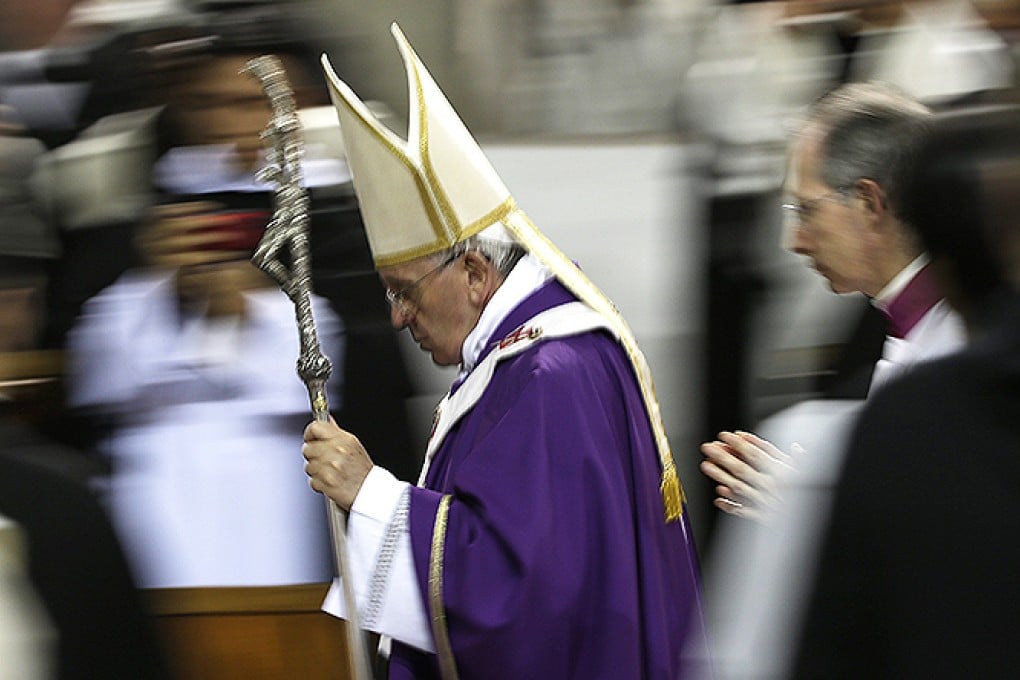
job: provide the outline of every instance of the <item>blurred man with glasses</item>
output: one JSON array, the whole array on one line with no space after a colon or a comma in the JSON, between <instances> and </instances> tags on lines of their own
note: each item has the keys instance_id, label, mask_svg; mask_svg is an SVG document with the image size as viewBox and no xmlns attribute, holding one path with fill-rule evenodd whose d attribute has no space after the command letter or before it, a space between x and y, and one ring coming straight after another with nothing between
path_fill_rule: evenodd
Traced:
<instances>
[{"instance_id":1,"label":"blurred man with glasses","mask_svg":"<svg viewBox=\"0 0 1020 680\"><path fill-rule=\"evenodd\" d=\"M902 185L912 166L913 154L929 126L930 113L925 107L892 88L875 84L852 84L837 89L818 102L807 117L792 147L788 184L789 200L783 207L787 215L786 248L807 258L807 264L824 277L833 293L863 293L885 317L889 325L882 355L872 374L870 392L911 364L956 350L963 342L963 324L942 298L915 229L901 217ZM771 473L772 458L789 464L788 454L747 433L722 432L718 441L703 444L703 471L719 484L716 505L723 511L743 517L762 518L777 493Z\"/></svg>"},{"instance_id":2,"label":"blurred man with glasses","mask_svg":"<svg viewBox=\"0 0 1020 680\"><path fill-rule=\"evenodd\" d=\"M1014 620L1020 601L1020 543L1007 537L1020 536L1020 458L1020 286L1020 202L1020 114L1014 96L955 111L938 120L922 151L907 196L906 207L925 243L948 300L967 325L967 346L951 356L928 362L884 387L863 409L842 462L819 559L818 575L808 598L792 678L989 678L1013 676L1020 663Z\"/></svg>"},{"instance_id":3,"label":"blurred man with glasses","mask_svg":"<svg viewBox=\"0 0 1020 680\"><path fill-rule=\"evenodd\" d=\"M839 87L818 101L808 112L794 140L789 160L786 247L805 258L837 294L862 293L882 314L888 324L882 354L871 375L868 396L911 366L957 350L964 342L963 322L944 300L918 234L903 214L904 188L911 175L917 151L928 133L932 115L927 108L890 86L860 82ZM860 400L817 400L800 403L758 424L759 435L741 431L721 431L716 441L702 443L702 471L717 484L715 506L729 514L762 522L724 524L712 556L716 597L710 593L709 608L718 612L719 627L715 636L718 667L724 677L781 677L786 669L789 637L798 620L800 588L812 578L816 539L825 521L829 495L847 434L862 404Z\"/></svg>"}]
</instances>

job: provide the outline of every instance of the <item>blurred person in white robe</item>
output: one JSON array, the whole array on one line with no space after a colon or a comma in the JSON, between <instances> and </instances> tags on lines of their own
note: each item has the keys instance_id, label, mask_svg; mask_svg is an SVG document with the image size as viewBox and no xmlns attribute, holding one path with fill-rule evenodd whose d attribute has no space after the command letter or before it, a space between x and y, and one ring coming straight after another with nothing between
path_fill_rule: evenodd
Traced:
<instances>
[{"instance_id":1,"label":"blurred person in white robe","mask_svg":"<svg viewBox=\"0 0 1020 680\"><path fill-rule=\"evenodd\" d=\"M1014 61L1007 41L990 28L971 0L909 0L887 4L896 20L887 28L862 26L850 77L856 81L874 80L894 84L929 106L942 107L980 95L1008 90L1015 84Z\"/></svg>"},{"instance_id":2,"label":"blurred person in white robe","mask_svg":"<svg viewBox=\"0 0 1020 680\"><path fill-rule=\"evenodd\" d=\"M300 456L295 453L310 408L307 393L295 370L300 347L293 302L249 260L269 217L271 187L255 177L263 161L259 135L269 118L268 102L257 81L238 72L261 49L253 43L247 51L237 48L188 56L171 73L168 107L177 135L151 171L160 200L137 231L136 246L144 261L88 301L67 340L71 359L70 400L73 405L106 420L106 433L98 445L114 465L106 492L111 513L143 587L164 587L277 585L328 581L332 573L327 519L321 499L309 488ZM335 367L343 366L343 323L323 298L312 298L320 342ZM346 182L336 161L318 163L309 158L303 167L307 186ZM332 406L339 408L342 370L335 370L329 385Z\"/></svg>"}]
</instances>

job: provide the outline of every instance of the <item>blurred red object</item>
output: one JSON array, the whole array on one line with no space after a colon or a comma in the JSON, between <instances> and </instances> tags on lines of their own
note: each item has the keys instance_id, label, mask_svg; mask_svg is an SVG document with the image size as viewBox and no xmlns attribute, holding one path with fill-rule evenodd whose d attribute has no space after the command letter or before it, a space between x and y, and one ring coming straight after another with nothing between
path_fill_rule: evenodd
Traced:
<instances>
[{"instance_id":1,"label":"blurred red object","mask_svg":"<svg viewBox=\"0 0 1020 680\"><path fill-rule=\"evenodd\" d=\"M248 210L239 211L223 211L214 215L215 223L209 226L201 227L198 231L216 234L220 237L203 244L203 249L227 251L245 251L254 252L263 235L271 215L268 211Z\"/></svg>"}]
</instances>

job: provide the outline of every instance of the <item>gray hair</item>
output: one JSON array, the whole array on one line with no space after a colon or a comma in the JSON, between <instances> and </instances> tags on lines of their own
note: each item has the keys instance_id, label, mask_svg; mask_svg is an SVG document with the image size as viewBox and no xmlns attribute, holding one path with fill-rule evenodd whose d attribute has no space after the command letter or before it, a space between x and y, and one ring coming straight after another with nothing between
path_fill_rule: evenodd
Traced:
<instances>
[{"instance_id":1,"label":"gray hair","mask_svg":"<svg viewBox=\"0 0 1020 680\"><path fill-rule=\"evenodd\" d=\"M819 129L824 137L822 144L821 179L833 188L850 188L858 179L867 178L878 184L886 194L889 208L899 219L904 220L904 190L912 175L918 151L931 127L932 113L928 108L893 86L875 83L855 83L838 87L820 99L811 109L806 120L807 126Z\"/></svg>"},{"instance_id":2,"label":"gray hair","mask_svg":"<svg viewBox=\"0 0 1020 680\"><path fill-rule=\"evenodd\" d=\"M486 238L480 235L474 235L464 241L465 252L472 250L478 252L491 262L501 277L505 278L527 252L525 248L516 242L501 241Z\"/></svg>"},{"instance_id":3,"label":"gray hair","mask_svg":"<svg viewBox=\"0 0 1020 680\"><path fill-rule=\"evenodd\" d=\"M489 238L476 234L442 251L435 253L432 257L437 263L441 261L449 261L467 252L473 251L479 253L492 263L501 278L506 278L520 260L528 252L525 248L516 242L497 240Z\"/></svg>"}]
</instances>

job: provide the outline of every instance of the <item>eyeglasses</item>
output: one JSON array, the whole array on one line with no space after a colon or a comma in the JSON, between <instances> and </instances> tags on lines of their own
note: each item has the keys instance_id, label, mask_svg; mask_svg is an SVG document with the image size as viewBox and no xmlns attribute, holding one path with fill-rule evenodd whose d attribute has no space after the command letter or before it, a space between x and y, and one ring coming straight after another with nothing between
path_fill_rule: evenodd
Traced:
<instances>
[{"instance_id":1,"label":"eyeglasses","mask_svg":"<svg viewBox=\"0 0 1020 680\"><path fill-rule=\"evenodd\" d=\"M411 294L422 285L430 277L451 264L466 251L459 249L453 252L438 265L401 290L395 292L389 289L385 290L386 301L403 315L408 315L414 313L417 307L417 302L413 299Z\"/></svg>"},{"instance_id":2,"label":"eyeglasses","mask_svg":"<svg viewBox=\"0 0 1020 680\"><path fill-rule=\"evenodd\" d=\"M837 196L845 198L847 187L839 187L816 197L805 201L795 201L782 204L782 208L790 218L798 223L802 223L813 215L819 203L824 201L833 200Z\"/></svg>"}]
</instances>

